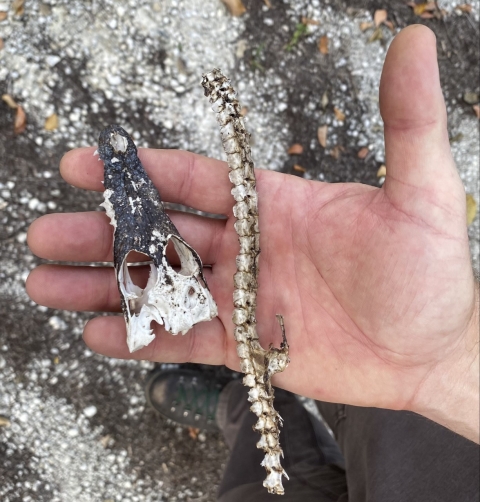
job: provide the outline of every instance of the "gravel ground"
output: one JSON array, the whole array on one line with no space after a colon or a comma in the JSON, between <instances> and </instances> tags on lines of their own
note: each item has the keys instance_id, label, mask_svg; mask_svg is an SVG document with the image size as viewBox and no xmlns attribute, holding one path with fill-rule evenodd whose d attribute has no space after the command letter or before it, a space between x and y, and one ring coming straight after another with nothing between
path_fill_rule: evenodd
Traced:
<instances>
[{"instance_id":1,"label":"gravel ground","mask_svg":"<svg viewBox=\"0 0 480 502\"><path fill-rule=\"evenodd\" d=\"M23 14L14 15L12 2L0 0L0 10L9 13L0 24L0 94L8 93L27 113L27 130L16 136L13 131L14 111L0 100L0 414L0 499L6 501L212 501L228 454L220 435L203 433L193 440L186 431L162 420L144 405L143 383L153 364L106 359L87 350L80 337L87 314L51 310L34 305L25 294L24 281L30 270L40 262L26 247L26 228L40 214L98 209L99 197L67 186L58 175L59 158L70 148L95 144L98 133L105 126L116 121L132 134L139 146L182 148L223 159L217 126L199 83L203 72L217 66L232 79L247 110L247 125L252 133L254 157L258 166L329 182L356 181L379 186L383 180L375 174L384 161L383 130L378 108L377 87L386 50L397 29L421 20L437 34L442 84L447 102L452 150L467 192L479 198L479 123L464 96L466 92L479 93L479 1L472 2L472 14L455 10L456 0L437 2L447 12L443 19L420 20L403 1L353 0L271 0L272 8L260 1L244 0L247 14L233 18L219 0L51 0L43 2L25 1ZM370 43L374 28L362 31L359 24L371 21L376 9L386 8L395 30L382 27ZM479 217L469 228L474 266L479 267ZM317 143L317 127L327 124L329 133L325 150ZM320 54L316 42L326 34L329 40L329 54ZM288 156L286 150L295 142L305 146L302 155ZM56 113L59 127L46 131L45 120ZM319 22L299 28L302 16ZM369 148L365 160L356 155L362 147ZM346 114L343 121L334 115L334 107ZM293 169L299 164L306 172Z\"/></svg>"}]
</instances>

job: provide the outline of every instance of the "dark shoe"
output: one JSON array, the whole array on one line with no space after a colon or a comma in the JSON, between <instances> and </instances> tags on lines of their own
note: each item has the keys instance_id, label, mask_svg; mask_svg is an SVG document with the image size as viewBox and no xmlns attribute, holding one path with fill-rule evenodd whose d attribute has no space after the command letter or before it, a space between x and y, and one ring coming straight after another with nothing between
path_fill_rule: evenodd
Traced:
<instances>
[{"instance_id":1,"label":"dark shoe","mask_svg":"<svg viewBox=\"0 0 480 502\"><path fill-rule=\"evenodd\" d=\"M147 403L163 416L181 425L212 431L218 430L215 417L220 393L227 383L238 375L226 369L212 369L204 370L199 366L190 365L186 367L170 368L158 368L153 371L146 384L145 391Z\"/></svg>"}]
</instances>

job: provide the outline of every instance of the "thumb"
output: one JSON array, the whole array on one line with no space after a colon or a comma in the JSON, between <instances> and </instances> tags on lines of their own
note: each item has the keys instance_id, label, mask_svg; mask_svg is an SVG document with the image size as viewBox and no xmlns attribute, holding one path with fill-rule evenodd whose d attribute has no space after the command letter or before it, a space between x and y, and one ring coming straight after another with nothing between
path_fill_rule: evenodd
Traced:
<instances>
[{"instance_id":1,"label":"thumb","mask_svg":"<svg viewBox=\"0 0 480 502\"><path fill-rule=\"evenodd\" d=\"M396 36L389 49L383 69L380 87L380 109L384 122L387 174L384 188L386 196L395 207L410 215L418 218L437 229L445 230L458 224L459 218L465 219L465 193L451 154L448 136L446 110L440 85L435 36L432 31L422 25L413 25L403 30Z\"/></svg>"}]
</instances>

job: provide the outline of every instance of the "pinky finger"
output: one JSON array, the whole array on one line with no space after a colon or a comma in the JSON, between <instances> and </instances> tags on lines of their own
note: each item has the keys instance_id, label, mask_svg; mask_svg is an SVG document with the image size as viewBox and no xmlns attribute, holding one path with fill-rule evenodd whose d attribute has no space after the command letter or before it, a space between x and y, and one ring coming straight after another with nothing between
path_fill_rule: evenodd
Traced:
<instances>
[{"instance_id":1,"label":"pinky finger","mask_svg":"<svg viewBox=\"0 0 480 502\"><path fill-rule=\"evenodd\" d=\"M217 317L210 321L197 324L185 335L178 334L174 336L155 323L152 324L156 337L149 345L133 353L129 352L126 341L126 328L124 318L120 316L96 317L88 322L84 330L84 341L91 349L100 354L111 357L122 359L148 360L156 362L165 362L178 363L189 362L216 365L226 364L225 341L226 334L222 323Z\"/></svg>"}]
</instances>

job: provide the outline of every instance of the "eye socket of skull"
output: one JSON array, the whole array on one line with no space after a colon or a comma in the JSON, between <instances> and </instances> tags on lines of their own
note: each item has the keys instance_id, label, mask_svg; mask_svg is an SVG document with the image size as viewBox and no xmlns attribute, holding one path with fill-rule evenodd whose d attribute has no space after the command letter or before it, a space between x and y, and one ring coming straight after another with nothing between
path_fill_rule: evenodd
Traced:
<instances>
[{"instance_id":1,"label":"eye socket of skull","mask_svg":"<svg viewBox=\"0 0 480 502\"><path fill-rule=\"evenodd\" d=\"M200 273L199 266L192 249L181 240L174 235L168 235L168 243L165 249L165 255L168 248L172 246L176 253L179 259L180 263L180 269L178 273L184 276L196 276Z\"/></svg>"},{"instance_id":2,"label":"eye socket of skull","mask_svg":"<svg viewBox=\"0 0 480 502\"><path fill-rule=\"evenodd\" d=\"M150 267L148 279L145 284L145 282L138 283L132 279L128 264L128 256L134 251L130 251L125 258L122 264L119 275L119 279L121 291L127 303L130 315L138 314L146 301L148 296L148 292L153 289L157 281L158 273L156 268L152 263Z\"/></svg>"}]
</instances>

